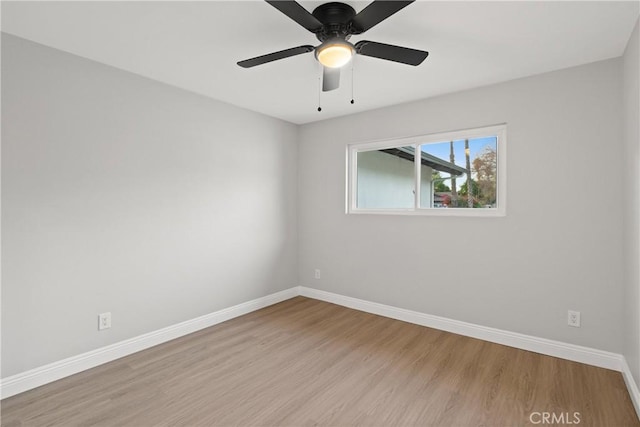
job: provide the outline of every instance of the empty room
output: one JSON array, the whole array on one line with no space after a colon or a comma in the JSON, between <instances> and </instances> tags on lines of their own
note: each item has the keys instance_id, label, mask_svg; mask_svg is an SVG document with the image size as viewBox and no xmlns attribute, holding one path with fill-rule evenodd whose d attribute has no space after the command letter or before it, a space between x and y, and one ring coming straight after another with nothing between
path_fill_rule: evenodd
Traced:
<instances>
[{"instance_id":1,"label":"empty room","mask_svg":"<svg viewBox=\"0 0 640 427\"><path fill-rule=\"evenodd\" d=\"M539 425L640 426L640 1L245 1L1 1L1 275L0 422L2 426L531 426Z\"/></svg>"}]
</instances>

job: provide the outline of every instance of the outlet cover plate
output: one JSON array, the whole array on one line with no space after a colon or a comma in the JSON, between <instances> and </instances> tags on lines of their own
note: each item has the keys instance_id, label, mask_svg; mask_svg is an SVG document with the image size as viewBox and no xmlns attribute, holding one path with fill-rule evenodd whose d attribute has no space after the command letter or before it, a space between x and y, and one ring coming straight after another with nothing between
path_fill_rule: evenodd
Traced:
<instances>
[{"instance_id":1,"label":"outlet cover plate","mask_svg":"<svg viewBox=\"0 0 640 427\"><path fill-rule=\"evenodd\" d=\"M580 312L578 311L569 310L568 313L568 325L574 327L580 327L581 323L581 319Z\"/></svg>"},{"instance_id":2,"label":"outlet cover plate","mask_svg":"<svg viewBox=\"0 0 640 427\"><path fill-rule=\"evenodd\" d=\"M98 319L99 320L98 327L99 330L102 330L106 329L111 328L111 314L112 313L108 312L107 313L103 313L99 314Z\"/></svg>"}]
</instances>

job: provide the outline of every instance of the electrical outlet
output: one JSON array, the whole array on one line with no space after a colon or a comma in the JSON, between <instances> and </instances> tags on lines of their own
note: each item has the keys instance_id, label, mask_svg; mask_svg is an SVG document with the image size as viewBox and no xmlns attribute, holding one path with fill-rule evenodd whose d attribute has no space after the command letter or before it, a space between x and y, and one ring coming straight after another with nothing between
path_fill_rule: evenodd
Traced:
<instances>
[{"instance_id":1,"label":"electrical outlet","mask_svg":"<svg viewBox=\"0 0 640 427\"><path fill-rule=\"evenodd\" d=\"M315 271L314 275L315 279L320 279L321 277L321 273L320 269L315 269Z\"/></svg>"},{"instance_id":2,"label":"electrical outlet","mask_svg":"<svg viewBox=\"0 0 640 427\"><path fill-rule=\"evenodd\" d=\"M580 317L580 313L579 311L575 311L569 310L568 313L568 325L574 327L580 327L581 320Z\"/></svg>"},{"instance_id":3,"label":"electrical outlet","mask_svg":"<svg viewBox=\"0 0 640 427\"><path fill-rule=\"evenodd\" d=\"M105 313L99 314L99 320L98 329L101 330L111 328L111 314L112 313L109 312Z\"/></svg>"}]
</instances>

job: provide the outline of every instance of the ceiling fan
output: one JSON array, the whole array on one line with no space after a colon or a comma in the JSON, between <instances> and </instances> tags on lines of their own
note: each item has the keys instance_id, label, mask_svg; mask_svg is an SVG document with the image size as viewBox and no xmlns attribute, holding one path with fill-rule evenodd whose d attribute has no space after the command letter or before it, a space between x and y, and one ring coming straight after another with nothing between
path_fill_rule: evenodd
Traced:
<instances>
[{"instance_id":1,"label":"ceiling fan","mask_svg":"<svg viewBox=\"0 0 640 427\"><path fill-rule=\"evenodd\" d=\"M421 64L428 55L428 52L404 47L364 40L353 44L348 41L351 35L358 35L365 32L413 2L395 0L389 1L375 0L358 13L349 5L338 2L332 2L320 5L311 13L295 1L266 1L268 3L309 31L315 34L321 44L316 47L309 45L299 46L237 62L240 67L248 68L297 55L314 51L316 59L323 65L323 91L330 91L339 88L340 68L348 63L354 54L358 54L415 66Z\"/></svg>"}]
</instances>

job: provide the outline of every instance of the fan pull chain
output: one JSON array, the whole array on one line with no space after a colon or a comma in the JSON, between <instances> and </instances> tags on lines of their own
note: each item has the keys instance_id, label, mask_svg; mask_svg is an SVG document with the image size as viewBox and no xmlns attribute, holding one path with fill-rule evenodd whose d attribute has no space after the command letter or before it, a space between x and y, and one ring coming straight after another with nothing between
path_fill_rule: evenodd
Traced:
<instances>
[{"instance_id":1,"label":"fan pull chain","mask_svg":"<svg viewBox=\"0 0 640 427\"><path fill-rule=\"evenodd\" d=\"M355 101L354 100L354 66L355 58L352 58L351 65L351 99L350 103L353 105Z\"/></svg>"},{"instance_id":2,"label":"fan pull chain","mask_svg":"<svg viewBox=\"0 0 640 427\"><path fill-rule=\"evenodd\" d=\"M317 111L320 112L322 111L321 104L321 77L318 77L318 106Z\"/></svg>"}]
</instances>

